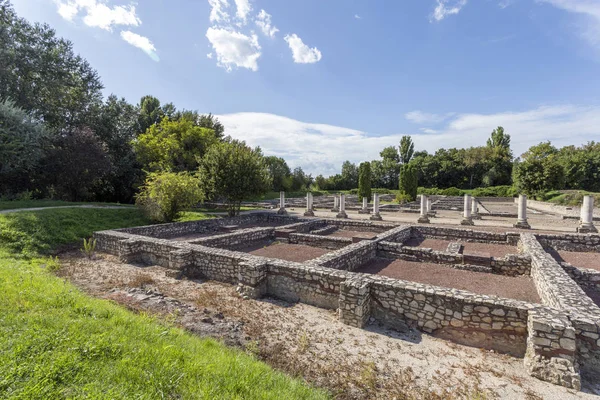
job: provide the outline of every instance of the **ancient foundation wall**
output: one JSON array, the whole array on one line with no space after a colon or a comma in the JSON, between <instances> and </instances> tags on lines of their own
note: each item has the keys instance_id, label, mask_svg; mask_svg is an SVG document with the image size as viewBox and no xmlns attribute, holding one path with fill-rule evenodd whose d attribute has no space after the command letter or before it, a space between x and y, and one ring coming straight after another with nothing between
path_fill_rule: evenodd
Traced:
<instances>
[{"instance_id":1,"label":"ancient foundation wall","mask_svg":"<svg viewBox=\"0 0 600 400\"><path fill-rule=\"evenodd\" d=\"M352 238L340 237L331 237L314 234L291 233L289 236L289 243L296 244L307 245L320 248L336 250L352 244Z\"/></svg>"},{"instance_id":2,"label":"ancient foundation wall","mask_svg":"<svg viewBox=\"0 0 600 400\"><path fill-rule=\"evenodd\" d=\"M202 238L188 242L192 244L197 244L209 247L233 248L245 244L251 244L255 242L274 238L275 228L251 228L247 229L242 229L231 233L216 235L209 237Z\"/></svg>"},{"instance_id":3,"label":"ancient foundation wall","mask_svg":"<svg viewBox=\"0 0 600 400\"><path fill-rule=\"evenodd\" d=\"M437 239L452 240L460 239L460 240L468 242L477 242L503 244L516 245L519 239L519 233L502 233L488 232L469 229L450 228L444 227L424 226L412 226L412 233L413 237L433 238Z\"/></svg>"},{"instance_id":4,"label":"ancient foundation wall","mask_svg":"<svg viewBox=\"0 0 600 400\"><path fill-rule=\"evenodd\" d=\"M553 248L557 250L584 252L596 252L600 253L600 234L538 234L536 237L539 243L544 247Z\"/></svg>"}]
</instances>

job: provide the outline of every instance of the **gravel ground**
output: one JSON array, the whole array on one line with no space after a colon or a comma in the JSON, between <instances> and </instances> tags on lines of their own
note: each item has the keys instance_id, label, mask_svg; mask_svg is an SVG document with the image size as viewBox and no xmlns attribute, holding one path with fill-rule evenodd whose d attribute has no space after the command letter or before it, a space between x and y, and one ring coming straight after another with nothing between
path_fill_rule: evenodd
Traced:
<instances>
[{"instance_id":1,"label":"gravel ground","mask_svg":"<svg viewBox=\"0 0 600 400\"><path fill-rule=\"evenodd\" d=\"M391 260L378 258L360 268L357 272L376 274L398 279L469 291L477 294L490 295L520 300L535 303L541 303L533 282L529 276L510 277L488 273L484 273L461 270L439 264L398 260Z\"/></svg>"},{"instance_id":2,"label":"gravel ground","mask_svg":"<svg viewBox=\"0 0 600 400\"><path fill-rule=\"evenodd\" d=\"M592 393L600 393L600 388L591 377L584 380L584 392L577 392L540 381L528 375L521 359L498 353L461 345L413 330L402 333L388 329L372 322L363 330L339 323L335 310L326 310L302 304L292 304L273 299L243 300L236 294L234 286L211 281L176 279L170 270L157 266L145 266L120 263L116 257L99 254L91 261L82 258L79 252L59 255L63 266L59 274L93 296L107 298L133 310L145 311L200 336L214 337L253 354L278 369L330 390L336 399L445 399L525 399L529 400L552 399L562 400L579 399L598 399Z\"/></svg>"},{"instance_id":3,"label":"gravel ground","mask_svg":"<svg viewBox=\"0 0 600 400\"><path fill-rule=\"evenodd\" d=\"M261 241L251 245L237 248L234 250L244 252L259 256L297 262L303 262L317 258L332 251L330 250L304 245L282 243L275 241Z\"/></svg>"},{"instance_id":4,"label":"gravel ground","mask_svg":"<svg viewBox=\"0 0 600 400\"><path fill-rule=\"evenodd\" d=\"M600 271L600 253L592 252L572 252L566 251L546 250L559 262L566 262L578 268L589 269L594 269Z\"/></svg>"},{"instance_id":5,"label":"gravel ground","mask_svg":"<svg viewBox=\"0 0 600 400\"><path fill-rule=\"evenodd\" d=\"M495 244L471 242L463 242L457 239L456 242L460 242L463 246L463 254L484 253L488 253L494 257L503 257L508 254L517 254L518 250L516 246L505 245L501 244ZM426 238L425 239L419 238L411 238L403 243L408 246L415 247L430 248L439 251L446 251L448 245L451 241L447 240Z\"/></svg>"},{"instance_id":6,"label":"gravel ground","mask_svg":"<svg viewBox=\"0 0 600 400\"><path fill-rule=\"evenodd\" d=\"M377 233L371 232L360 231L344 230L337 230L326 236L343 237L350 238L354 237L358 237L362 238L371 239L375 238L377 235Z\"/></svg>"}]
</instances>

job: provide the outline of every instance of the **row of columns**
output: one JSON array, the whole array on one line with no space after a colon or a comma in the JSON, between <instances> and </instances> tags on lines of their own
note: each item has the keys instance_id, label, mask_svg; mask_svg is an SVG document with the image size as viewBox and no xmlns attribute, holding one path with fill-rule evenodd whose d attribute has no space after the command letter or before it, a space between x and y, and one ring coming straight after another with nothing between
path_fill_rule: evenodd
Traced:
<instances>
[{"instance_id":1,"label":"row of columns","mask_svg":"<svg viewBox=\"0 0 600 400\"><path fill-rule=\"evenodd\" d=\"M580 225L577 230L580 233L594 233L599 232L593 223L594 196L589 195L585 195L581 209L580 220ZM481 219L478 210L478 204L477 199L466 193L464 197L463 218L460 225L474 225L473 219ZM517 222L512 226L522 229L530 229L531 227L527 220L527 195L520 194L518 200L518 207ZM429 216L432 203L428 195L420 195L420 215L418 221L420 223L430 223ZM348 218L345 209L345 193L338 196L334 196L334 207L331 212L337 212L336 218ZM370 220L382 220L379 210L379 193L373 193L373 213ZM313 197L312 192L307 192L307 204L305 216L314 216ZM285 207L285 192L280 191L280 207L277 214L287 214ZM368 199L364 196L361 213L369 213L368 208Z\"/></svg>"}]
</instances>

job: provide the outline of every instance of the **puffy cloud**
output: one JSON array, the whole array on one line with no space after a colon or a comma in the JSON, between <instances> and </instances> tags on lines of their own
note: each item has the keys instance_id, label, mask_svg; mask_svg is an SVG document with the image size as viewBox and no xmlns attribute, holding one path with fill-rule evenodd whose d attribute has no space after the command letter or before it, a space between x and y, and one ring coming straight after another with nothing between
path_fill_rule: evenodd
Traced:
<instances>
[{"instance_id":1,"label":"puffy cloud","mask_svg":"<svg viewBox=\"0 0 600 400\"><path fill-rule=\"evenodd\" d=\"M256 72L258 69L257 59L261 56L261 49L256 34L246 35L230 29L211 27L207 30L206 36L211 44L217 57L217 61L219 66L224 68L228 71L232 71L232 67L240 67L249 69Z\"/></svg>"},{"instance_id":2,"label":"puffy cloud","mask_svg":"<svg viewBox=\"0 0 600 400\"><path fill-rule=\"evenodd\" d=\"M148 38L132 32L130 31L122 31L120 34L122 39L128 43L140 49L146 53L149 57L155 61L159 61L159 57L156 53L156 49L152 42Z\"/></svg>"},{"instance_id":3,"label":"puffy cloud","mask_svg":"<svg viewBox=\"0 0 600 400\"><path fill-rule=\"evenodd\" d=\"M446 16L458 14L461 10L467 3L467 0L436 0L437 5L430 17L431 22L435 21L439 21L443 20Z\"/></svg>"},{"instance_id":4,"label":"puffy cloud","mask_svg":"<svg viewBox=\"0 0 600 400\"><path fill-rule=\"evenodd\" d=\"M358 130L331 125L303 122L277 115L261 113L243 113L219 115L219 120L224 124L227 134L242 140L253 146L261 146L265 154L281 156L287 160L291 167L302 166L307 173L328 175L340 172L341 165L346 159L356 163L379 158L379 153L385 146L397 146L402 134L410 134L414 140L416 149L432 152L440 148L479 146L485 145L486 141L493 129L500 125L511 135L511 145L515 155L521 155L531 146L550 139L554 145L561 146L573 144L583 144L597 135L597 128L600 124L600 106L583 106L563 105L561 106L545 106L523 112L507 112L492 114L459 114L437 131L425 128L419 133L409 132L380 135L374 135Z\"/></svg>"},{"instance_id":5,"label":"puffy cloud","mask_svg":"<svg viewBox=\"0 0 600 400\"><path fill-rule=\"evenodd\" d=\"M255 24L260 28L264 35L273 38L279 29L272 25L271 15L267 13L263 8L257 15L255 19Z\"/></svg>"},{"instance_id":6,"label":"puffy cloud","mask_svg":"<svg viewBox=\"0 0 600 400\"><path fill-rule=\"evenodd\" d=\"M314 48L310 48L303 43L302 39L295 34L290 35L286 35L284 39L288 44L292 52L293 58L295 63L315 63L321 60L322 56L321 52L315 47Z\"/></svg>"},{"instance_id":7,"label":"puffy cloud","mask_svg":"<svg viewBox=\"0 0 600 400\"><path fill-rule=\"evenodd\" d=\"M87 26L94 27L98 27L102 29L111 31L113 27L117 25L132 26L139 26L142 22L136 14L136 10L134 5L122 6L114 6L110 7L101 1L95 0L71 0L67 1L61 0L56 0L59 14L65 19L72 21L81 11L86 12L82 20Z\"/></svg>"},{"instance_id":8,"label":"puffy cloud","mask_svg":"<svg viewBox=\"0 0 600 400\"><path fill-rule=\"evenodd\" d=\"M236 7L237 9L236 13L236 17L244 24L247 22L247 18L248 14L252 11L252 8L249 0L235 0Z\"/></svg>"},{"instance_id":9,"label":"puffy cloud","mask_svg":"<svg viewBox=\"0 0 600 400\"><path fill-rule=\"evenodd\" d=\"M210 18L209 16L210 22L218 23L225 22L229 20L229 15L226 10L229 6L228 0L208 0L209 4L211 7Z\"/></svg>"}]
</instances>

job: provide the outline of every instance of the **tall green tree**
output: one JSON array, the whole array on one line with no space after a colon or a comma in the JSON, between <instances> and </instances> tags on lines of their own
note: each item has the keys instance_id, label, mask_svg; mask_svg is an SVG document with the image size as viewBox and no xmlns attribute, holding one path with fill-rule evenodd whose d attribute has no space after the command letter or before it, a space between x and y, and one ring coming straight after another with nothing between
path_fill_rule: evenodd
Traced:
<instances>
[{"instance_id":1,"label":"tall green tree","mask_svg":"<svg viewBox=\"0 0 600 400\"><path fill-rule=\"evenodd\" d=\"M400 169L399 187L400 195L405 197L412 201L416 200L418 184L417 179L417 170L414 164L409 163L407 164L403 164Z\"/></svg>"},{"instance_id":2,"label":"tall green tree","mask_svg":"<svg viewBox=\"0 0 600 400\"><path fill-rule=\"evenodd\" d=\"M139 108L137 132L141 134L145 133L153 125L160 123L166 115L159 100L155 96L146 95L141 98L138 107Z\"/></svg>"},{"instance_id":3,"label":"tall green tree","mask_svg":"<svg viewBox=\"0 0 600 400\"><path fill-rule=\"evenodd\" d=\"M245 142L229 139L211 146L201 161L199 169L200 186L210 199L226 201L229 216L233 216L239 214L241 202L246 199L262 195L268 191L270 185L268 169L259 148L253 149L246 145Z\"/></svg>"},{"instance_id":4,"label":"tall green tree","mask_svg":"<svg viewBox=\"0 0 600 400\"><path fill-rule=\"evenodd\" d=\"M382 167L383 175L384 187L390 189L395 189L398 183L400 166L400 157L397 149L393 145L385 148L379 153L382 158Z\"/></svg>"},{"instance_id":5,"label":"tall green tree","mask_svg":"<svg viewBox=\"0 0 600 400\"><path fill-rule=\"evenodd\" d=\"M530 148L515 165L514 170L514 175L515 185L518 191L533 196L539 196L550 190L558 190L564 188L565 180L564 170L560 162L557 149L548 142L544 142Z\"/></svg>"},{"instance_id":6,"label":"tall green tree","mask_svg":"<svg viewBox=\"0 0 600 400\"><path fill-rule=\"evenodd\" d=\"M358 184L358 170L357 166L349 161L345 161L342 165L341 175L342 183L342 187L339 189L348 190L357 188Z\"/></svg>"},{"instance_id":7,"label":"tall green tree","mask_svg":"<svg viewBox=\"0 0 600 400\"><path fill-rule=\"evenodd\" d=\"M399 159L400 163L405 164L409 163L411 161L414 151L414 144L412 140L411 136L402 136L400 141L399 152Z\"/></svg>"},{"instance_id":8,"label":"tall green tree","mask_svg":"<svg viewBox=\"0 0 600 400\"><path fill-rule=\"evenodd\" d=\"M280 157L270 156L265 158L265 162L267 166L269 172L269 176L271 183L271 190L276 191L286 191L290 189L292 185L292 181L291 172L289 167L284 159Z\"/></svg>"},{"instance_id":9,"label":"tall green tree","mask_svg":"<svg viewBox=\"0 0 600 400\"><path fill-rule=\"evenodd\" d=\"M370 202L371 198L371 170L369 162L362 162L359 166L359 171L358 194L360 199L361 199L366 197Z\"/></svg>"}]
</instances>

